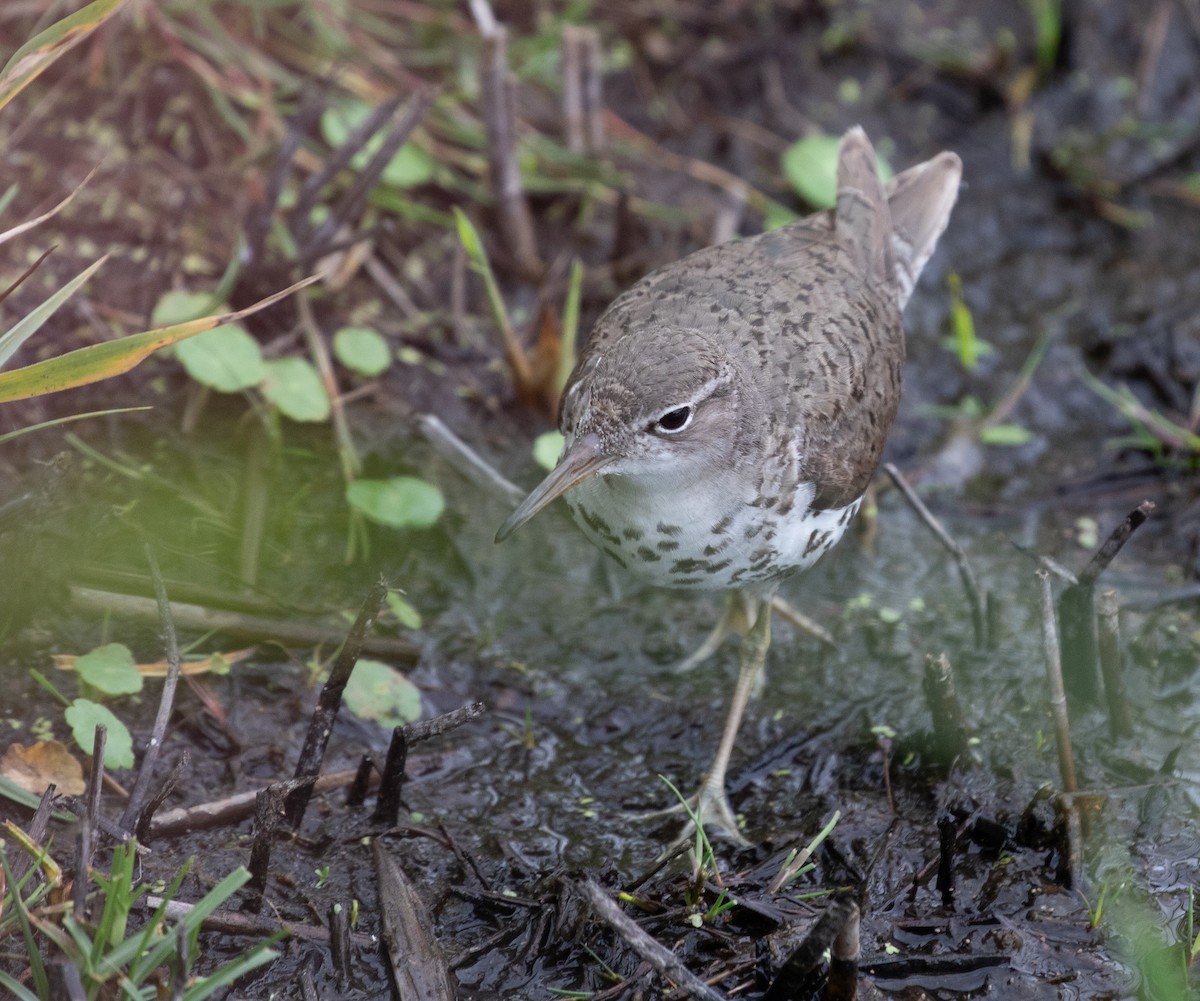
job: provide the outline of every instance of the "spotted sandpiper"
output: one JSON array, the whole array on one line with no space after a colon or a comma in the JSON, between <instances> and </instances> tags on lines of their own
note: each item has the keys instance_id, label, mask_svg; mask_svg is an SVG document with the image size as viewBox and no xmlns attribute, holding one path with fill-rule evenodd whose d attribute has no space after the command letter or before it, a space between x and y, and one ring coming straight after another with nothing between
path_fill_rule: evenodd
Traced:
<instances>
[{"instance_id":1,"label":"spotted sandpiper","mask_svg":"<svg viewBox=\"0 0 1200 1001\"><path fill-rule=\"evenodd\" d=\"M726 770L745 708L764 664L770 637L771 601L782 578L810 566L843 536L877 467L899 404L905 348L900 313L948 221L962 175L959 157L946 151L881 184L872 145L861 127L846 132L839 146L836 207L765 234L708 248L651 273L618 297L598 320L561 398L560 425L566 443L558 464L499 529L498 542L562 494L585 535L618 563L658 584L679 589L742 591L753 622L740 650L738 680L715 758L690 806L701 820L743 840L725 791Z\"/></svg>"}]
</instances>

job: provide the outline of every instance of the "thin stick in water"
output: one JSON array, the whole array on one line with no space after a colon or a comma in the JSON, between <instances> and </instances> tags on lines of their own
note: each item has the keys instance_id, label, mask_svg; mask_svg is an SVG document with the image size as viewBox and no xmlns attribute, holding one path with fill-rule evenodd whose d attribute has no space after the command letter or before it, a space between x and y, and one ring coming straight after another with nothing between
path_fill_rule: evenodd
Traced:
<instances>
[{"instance_id":1,"label":"thin stick in water","mask_svg":"<svg viewBox=\"0 0 1200 1001\"><path fill-rule=\"evenodd\" d=\"M949 534L929 510L894 464L886 463L883 468L913 509L942 545L955 559L972 614L976 648L981 649L987 646L987 620L983 600L970 564L963 549Z\"/></svg>"},{"instance_id":2,"label":"thin stick in water","mask_svg":"<svg viewBox=\"0 0 1200 1001\"><path fill-rule=\"evenodd\" d=\"M1044 654L1050 694L1050 708L1054 720L1060 769L1064 792L1076 792L1078 785L1073 755L1062 669L1054 601L1048 572L1040 569L1035 572L1041 586Z\"/></svg>"}]
</instances>

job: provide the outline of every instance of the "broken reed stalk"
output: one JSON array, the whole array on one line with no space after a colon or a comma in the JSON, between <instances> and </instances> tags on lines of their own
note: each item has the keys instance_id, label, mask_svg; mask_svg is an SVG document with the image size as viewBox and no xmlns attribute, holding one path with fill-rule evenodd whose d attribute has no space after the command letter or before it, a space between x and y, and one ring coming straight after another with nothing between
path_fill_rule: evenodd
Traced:
<instances>
[{"instance_id":1,"label":"broken reed stalk","mask_svg":"<svg viewBox=\"0 0 1200 1001\"><path fill-rule=\"evenodd\" d=\"M331 958L340 986L345 989L352 974L354 957L350 938L349 907L338 901L329 903L326 912L327 925L330 932L330 948Z\"/></svg>"},{"instance_id":2,"label":"broken reed stalk","mask_svg":"<svg viewBox=\"0 0 1200 1001\"><path fill-rule=\"evenodd\" d=\"M325 752L342 700L342 694L362 650L365 639L373 627L381 609L388 590L386 582L381 578L373 586L348 634L325 684L322 688L296 768L294 779L309 780L289 795L285 812L287 821L294 831L299 825L311 795L312 783L319 775Z\"/></svg>"},{"instance_id":3,"label":"broken reed stalk","mask_svg":"<svg viewBox=\"0 0 1200 1001\"><path fill-rule=\"evenodd\" d=\"M271 786L257 792L255 799L255 817L253 827L254 837L247 868L252 875L245 888L251 902L251 911L256 914L261 911L269 866L273 833L276 825L277 812L273 804L276 800L276 790Z\"/></svg>"},{"instance_id":4,"label":"broken reed stalk","mask_svg":"<svg viewBox=\"0 0 1200 1001\"><path fill-rule=\"evenodd\" d=\"M476 702L425 721L418 721L394 729L380 783L380 789L376 807L371 819L373 824L390 827L397 823L409 746L450 731L486 713L486 705L481 702Z\"/></svg>"},{"instance_id":5,"label":"broken reed stalk","mask_svg":"<svg viewBox=\"0 0 1200 1001\"><path fill-rule=\"evenodd\" d=\"M583 57L578 26L565 24L561 32L562 58L563 113L568 150L580 154L586 150L582 64Z\"/></svg>"},{"instance_id":6,"label":"broken reed stalk","mask_svg":"<svg viewBox=\"0 0 1200 1001\"><path fill-rule=\"evenodd\" d=\"M344 169L349 167L351 161L362 149L370 138L396 111L400 104L400 97L375 107L362 122L351 130L345 141L331 151L322 164L321 169L310 173L299 187L290 216L292 223L292 236L300 247L313 246L313 222L317 217L314 212L321 192ZM317 101L312 119L316 120L324 110ZM302 110L301 119L307 119L307 113Z\"/></svg>"},{"instance_id":7,"label":"broken reed stalk","mask_svg":"<svg viewBox=\"0 0 1200 1001\"><path fill-rule=\"evenodd\" d=\"M50 782L41 796L37 807L29 823L25 828L25 835L29 842L39 844L45 841L48 825L55 808L56 785ZM12 855L9 861L14 884L20 883L30 867L34 864L36 853L20 852Z\"/></svg>"},{"instance_id":8,"label":"broken reed stalk","mask_svg":"<svg viewBox=\"0 0 1200 1001\"><path fill-rule=\"evenodd\" d=\"M1084 885L1082 852L1084 836L1084 826L1083 817L1075 797L1067 795L1059 795L1056 800L1063 829L1063 836L1066 843L1060 862L1057 878L1059 883L1067 889L1082 890Z\"/></svg>"},{"instance_id":9,"label":"broken reed stalk","mask_svg":"<svg viewBox=\"0 0 1200 1001\"><path fill-rule=\"evenodd\" d=\"M244 887L247 893L247 909L256 914L261 910L268 878L271 854L275 834L286 815L289 804L302 792L306 804L315 780L310 777L273 783L256 793L251 854L247 867L250 873L250 878Z\"/></svg>"},{"instance_id":10,"label":"broken reed stalk","mask_svg":"<svg viewBox=\"0 0 1200 1001\"><path fill-rule=\"evenodd\" d=\"M954 879L954 858L958 834L957 825L953 817L947 815L940 818L937 823L939 838L939 851L936 886L941 896L941 904L948 909L953 909L955 892Z\"/></svg>"},{"instance_id":11,"label":"broken reed stalk","mask_svg":"<svg viewBox=\"0 0 1200 1001\"><path fill-rule=\"evenodd\" d=\"M1063 682L1059 640L1056 625L1055 606L1048 572L1041 569L1035 571L1041 587L1044 654L1050 694L1050 707L1054 721L1059 762L1064 791L1070 793L1077 791L1078 785L1073 755L1065 691Z\"/></svg>"},{"instance_id":12,"label":"broken reed stalk","mask_svg":"<svg viewBox=\"0 0 1200 1001\"><path fill-rule=\"evenodd\" d=\"M152 827L153 820L162 804L174 789L179 785L190 766L191 751L185 748L169 774L159 785L137 817L134 835L139 845L149 846L153 840Z\"/></svg>"},{"instance_id":13,"label":"broken reed stalk","mask_svg":"<svg viewBox=\"0 0 1200 1001\"><path fill-rule=\"evenodd\" d=\"M74 884L73 906L76 919L82 922L88 922L87 897L91 882L87 875L91 871L96 825L100 815L100 802L103 785L104 763L107 741L107 726L97 725L94 731L90 774L85 795L86 810L77 835L77 874Z\"/></svg>"},{"instance_id":14,"label":"broken reed stalk","mask_svg":"<svg viewBox=\"0 0 1200 1001\"><path fill-rule=\"evenodd\" d=\"M358 767L355 772L353 781L346 795L346 807L361 807L365 802L366 796L370 786L371 777L376 767L373 758L368 754L363 754Z\"/></svg>"},{"instance_id":15,"label":"broken reed stalk","mask_svg":"<svg viewBox=\"0 0 1200 1001\"><path fill-rule=\"evenodd\" d=\"M1146 499L1126 517L1112 532L1079 575L1079 582L1083 585L1092 585L1109 565L1137 528L1141 526L1155 510L1155 503Z\"/></svg>"},{"instance_id":16,"label":"broken reed stalk","mask_svg":"<svg viewBox=\"0 0 1200 1001\"><path fill-rule=\"evenodd\" d=\"M346 143L353 157L379 132L383 137L383 141L364 166L354 172L354 182L330 209L302 251L301 270L307 272L314 261L333 250L335 241L361 213L389 162L409 139L432 105L437 93L433 89L420 88L403 105L402 112L396 117L400 104L399 99L385 104L382 109L387 113L371 132L360 135L358 129Z\"/></svg>"},{"instance_id":17,"label":"broken reed stalk","mask_svg":"<svg viewBox=\"0 0 1200 1001\"><path fill-rule=\"evenodd\" d=\"M395 826L398 819L404 775L407 761L408 743L403 726L397 726L393 730L382 775L379 795L371 820L372 824L387 827Z\"/></svg>"},{"instance_id":18,"label":"broken reed stalk","mask_svg":"<svg viewBox=\"0 0 1200 1001\"><path fill-rule=\"evenodd\" d=\"M1110 734L1115 738L1132 736L1133 728L1124 679L1120 638L1119 609L1115 590L1108 589L1100 593L1097 601L1098 650L1101 672L1109 715Z\"/></svg>"},{"instance_id":19,"label":"broken reed stalk","mask_svg":"<svg viewBox=\"0 0 1200 1001\"><path fill-rule=\"evenodd\" d=\"M321 925L257 917L225 909L217 909L206 914L199 924L203 930L234 936L257 937L280 935L292 940L325 945L330 944L330 932ZM148 894L139 901L150 914L162 908L162 917L172 922L182 922L195 912L196 906L179 900L168 900L153 894ZM376 936L360 932L351 932L351 944L363 949L377 950L379 942Z\"/></svg>"},{"instance_id":20,"label":"broken reed stalk","mask_svg":"<svg viewBox=\"0 0 1200 1001\"><path fill-rule=\"evenodd\" d=\"M857 979L860 948L860 910L856 903L851 902L849 912L832 945L829 969L822 1001L854 1001L857 997Z\"/></svg>"},{"instance_id":21,"label":"broken reed stalk","mask_svg":"<svg viewBox=\"0 0 1200 1001\"><path fill-rule=\"evenodd\" d=\"M523 189L517 154L517 124L515 87L507 66L507 33L504 25L492 24L483 33L483 51L481 88L488 146L487 155L491 182L497 205L501 235L518 271L525 277L534 278L541 276L543 266L537 254L532 217Z\"/></svg>"},{"instance_id":22,"label":"broken reed stalk","mask_svg":"<svg viewBox=\"0 0 1200 1001\"><path fill-rule=\"evenodd\" d=\"M1137 528L1146 521L1155 508L1154 502L1146 500L1134 509L1111 533L1078 576L1078 583L1065 589L1059 599L1058 612L1062 641L1064 678L1070 693L1086 698L1096 698L1100 671L1094 590L1096 582Z\"/></svg>"},{"instance_id":23,"label":"broken reed stalk","mask_svg":"<svg viewBox=\"0 0 1200 1001\"><path fill-rule=\"evenodd\" d=\"M802 941L783 962L764 997L764 1001L786 1001L810 995L810 975L833 945L848 923L853 922L857 925L859 918L858 906L850 896L843 894L832 899ZM857 940L857 930L853 936Z\"/></svg>"},{"instance_id":24,"label":"broken reed stalk","mask_svg":"<svg viewBox=\"0 0 1200 1001\"><path fill-rule=\"evenodd\" d=\"M577 153L600 153L605 139L601 73L601 53L599 36L594 28L566 24L562 32L563 78L563 108L568 149Z\"/></svg>"},{"instance_id":25,"label":"broken reed stalk","mask_svg":"<svg viewBox=\"0 0 1200 1001\"><path fill-rule=\"evenodd\" d=\"M927 655L924 669L923 690L932 720L934 750L940 761L948 765L965 756L968 750L970 732L956 693L953 670L947 654L943 651L939 656Z\"/></svg>"},{"instance_id":26,"label":"broken reed stalk","mask_svg":"<svg viewBox=\"0 0 1200 1001\"><path fill-rule=\"evenodd\" d=\"M947 532L929 510L894 464L885 463L883 468L913 509L947 551L954 557L972 615L976 649L984 649L988 644L985 604L970 564L963 549Z\"/></svg>"}]
</instances>

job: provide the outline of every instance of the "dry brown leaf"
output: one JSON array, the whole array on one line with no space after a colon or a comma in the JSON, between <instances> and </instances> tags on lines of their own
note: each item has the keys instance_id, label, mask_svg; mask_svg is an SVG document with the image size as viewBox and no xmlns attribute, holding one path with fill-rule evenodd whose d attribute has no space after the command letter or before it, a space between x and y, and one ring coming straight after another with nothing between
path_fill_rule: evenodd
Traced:
<instances>
[{"instance_id":1,"label":"dry brown leaf","mask_svg":"<svg viewBox=\"0 0 1200 1001\"><path fill-rule=\"evenodd\" d=\"M245 648L227 653L215 653L200 660L184 660L181 665L181 674L185 676L209 673L224 674L231 665L248 658L255 648ZM169 667L167 660L162 660L155 662L135 665L137 669L144 677L161 678L167 675ZM54 667L64 671L73 671L79 655L59 654L53 656Z\"/></svg>"},{"instance_id":2,"label":"dry brown leaf","mask_svg":"<svg viewBox=\"0 0 1200 1001\"><path fill-rule=\"evenodd\" d=\"M24 789L36 795L42 795L49 784L54 783L59 794L82 795L86 788L82 765L61 742L51 740L35 742L30 748L16 742L9 746L0 758L0 774Z\"/></svg>"}]
</instances>

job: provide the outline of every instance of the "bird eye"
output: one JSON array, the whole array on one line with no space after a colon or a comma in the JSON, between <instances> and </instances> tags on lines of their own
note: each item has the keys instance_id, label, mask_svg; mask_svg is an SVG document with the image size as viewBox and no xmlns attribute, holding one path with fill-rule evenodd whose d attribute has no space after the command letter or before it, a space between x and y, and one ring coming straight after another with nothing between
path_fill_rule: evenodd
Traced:
<instances>
[{"instance_id":1,"label":"bird eye","mask_svg":"<svg viewBox=\"0 0 1200 1001\"><path fill-rule=\"evenodd\" d=\"M660 432L672 434L684 430L691 422L695 408L689 405L677 408L669 411L660 416L654 424L653 429Z\"/></svg>"}]
</instances>

